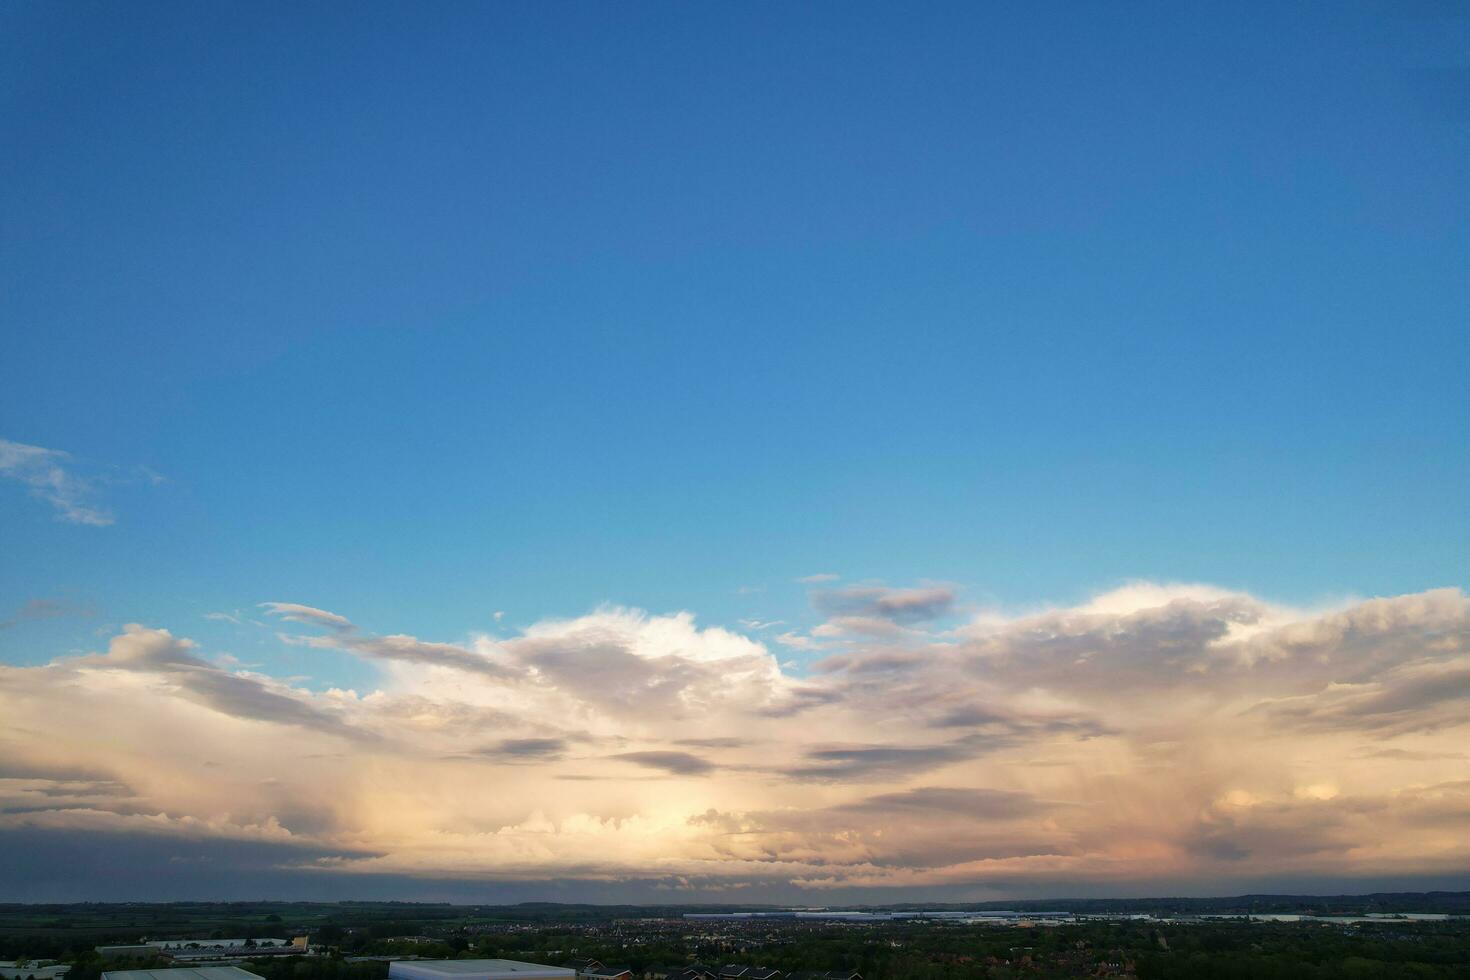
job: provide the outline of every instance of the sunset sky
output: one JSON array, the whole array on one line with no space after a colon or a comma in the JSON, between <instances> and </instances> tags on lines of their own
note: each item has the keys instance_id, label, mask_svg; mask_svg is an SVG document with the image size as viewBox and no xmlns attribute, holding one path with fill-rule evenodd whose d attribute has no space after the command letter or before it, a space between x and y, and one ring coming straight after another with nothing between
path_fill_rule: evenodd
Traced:
<instances>
[{"instance_id":1,"label":"sunset sky","mask_svg":"<svg viewBox=\"0 0 1470 980\"><path fill-rule=\"evenodd\" d=\"M1454 3L1194 4L465 3L329 5L21 2L0 5L0 871L11 900L294 898L832 903L1060 896L1470 888L1470 170L1470 10Z\"/></svg>"}]
</instances>

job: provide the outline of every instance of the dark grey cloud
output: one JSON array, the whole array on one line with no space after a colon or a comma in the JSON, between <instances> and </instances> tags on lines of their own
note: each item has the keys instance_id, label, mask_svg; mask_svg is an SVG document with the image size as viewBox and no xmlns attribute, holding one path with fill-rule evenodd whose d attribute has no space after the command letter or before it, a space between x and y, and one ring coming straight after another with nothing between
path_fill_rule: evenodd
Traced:
<instances>
[{"instance_id":1,"label":"dark grey cloud","mask_svg":"<svg viewBox=\"0 0 1470 980\"><path fill-rule=\"evenodd\" d=\"M129 784L104 772L90 769L29 764L23 761L14 761L0 765L0 810L7 814L39 813L73 809L127 810L129 801L135 799L135 792Z\"/></svg>"},{"instance_id":2,"label":"dark grey cloud","mask_svg":"<svg viewBox=\"0 0 1470 980\"><path fill-rule=\"evenodd\" d=\"M674 744L697 748L739 748L750 744L749 740L741 738L729 737L715 737L711 738L684 738L675 740Z\"/></svg>"},{"instance_id":3,"label":"dark grey cloud","mask_svg":"<svg viewBox=\"0 0 1470 980\"><path fill-rule=\"evenodd\" d=\"M109 771L88 766L60 765L17 758L0 759L0 779L39 780L57 782L115 782L115 775Z\"/></svg>"},{"instance_id":4,"label":"dark grey cloud","mask_svg":"<svg viewBox=\"0 0 1470 980\"><path fill-rule=\"evenodd\" d=\"M65 781L47 780L38 782L28 790L43 796L54 798L83 798L125 796L133 792L126 783L116 780L84 781Z\"/></svg>"},{"instance_id":5,"label":"dark grey cloud","mask_svg":"<svg viewBox=\"0 0 1470 980\"><path fill-rule=\"evenodd\" d=\"M813 685L793 685L778 702L760 707L754 713L762 717L775 718L791 717L808 710L839 702L843 699L843 694L835 689Z\"/></svg>"},{"instance_id":6,"label":"dark grey cloud","mask_svg":"<svg viewBox=\"0 0 1470 980\"><path fill-rule=\"evenodd\" d=\"M957 592L949 586L937 586L903 589L897 589L878 586L853 586L848 588L812 591L811 600L817 611L831 617L856 618L874 618L902 624L915 624L943 617L953 612Z\"/></svg>"},{"instance_id":7,"label":"dark grey cloud","mask_svg":"<svg viewBox=\"0 0 1470 980\"><path fill-rule=\"evenodd\" d=\"M1047 808L1025 793L982 788L946 787L922 787L900 792L881 794L856 802L832 808L832 812L839 812L900 817L928 814L953 814L981 820L1003 820L1033 815Z\"/></svg>"},{"instance_id":8,"label":"dark grey cloud","mask_svg":"<svg viewBox=\"0 0 1470 980\"><path fill-rule=\"evenodd\" d=\"M882 649L874 650L868 649L860 652L836 655L825 658L814 665L818 672L824 674L844 673L850 677L857 677L868 674L900 674L920 669L931 662L926 653L921 651Z\"/></svg>"},{"instance_id":9,"label":"dark grey cloud","mask_svg":"<svg viewBox=\"0 0 1470 980\"><path fill-rule=\"evenodd\" d=\"M504 762L542 762L560 759L568 749L568 740L558 737L529 737L506 739L478 750L475 755Z\"/></svg>"},{"instance_id":10,"label":"dark grey cloud","mask_svg":"<svg viewBox=\"0 0 1470 980\"><path fill-rule=\"evenodd\" d=\"M980 736L968 736L948 743L923 745L864 744L811 749L804 754L804 764L782 770L783 775L793 779L834 781L859 781L901 777L925 772L951 763L973 758L995 747Z\"/></svg>"},{"instance_id":11,"label":"dark grey cloud","mask_svg":"<svg viewBox=\"0 0 1470 980\"><path fill-rule=\"evenodd\" d=\"M1198 821L1183 834L1178 843L1185 853L1211 861L1227 863L1292 859L1325 854L1343 854L1366 842L1367 835L1374 833L1363 826L1362 816L1383 811L1383 800L1345 798L1345 799L1262 805L1245 809L1233 809L1216 806L1207 808Z\"/></svg>"},{"instance_id":12,"label":"dark grey cloud","mask_svg":"<svg viewBox=\"0 0 1470 980\"><path fill-rule=\"evenodd\" d=\"M716 769L713 763L693 754L679 751L638 751L618 754L609 757L675 775L704 775Z\"/></svg>"},{"instance_id":13,"label":"dark grey cloud","mask_svg":"<svg viewBox=\"0 0 1470 980\"><path fill-rule=\"evenodd\" d=\"M279 900L328 902L348 900L440 902L474 905L528 902L602 903L679 903L808 904L813 894L782 879L717 875L689 878L658 876L577 879L562 874L533 881L333 871L328 861L361 856L356 852L255 841L180 839L84 831L20 828L0 830L0 880L7 883L7 901L33 903L169 901L242 901L268 896ZM821 902L835 904L878 904L896 901L967 902L1008 898L1042 901L1064 897L1089 898L1280 893L1325 895L1464 889L1464 872L1362 876L1320 874L1239 874L1226 867L1206 878L1102 878L996 876L982 885L974 882L913 888L849 887L822 891Z\"/></svg>"},{"instance_id":14,"label":"dark grey cloud","mask_svg":"<svg viewBox=\"0 0 1470 980\"><path fill-rule=\"evenodd\" d=\"M970 703L947 708L929 718L928 725L934 728L969 728L988 735L996 740L1007 739L1016 742L1043 736L1070 735L1080 738L1092 738L1116 733L1116 731L1094 718L1078 714L1068 715L1054 715L1027 714L1002 710L980 704Z\"/></svg>"},{"instance_id":15,"label":"dark grey cloud","mask_svg":"<svg viewBox=\"0 0 1470 980\"><path fill-rule=\"evenodd\" d=\"M929 726L940 728L977 727L1000 725L1010 725L1013 721L1008 714L996 708L976 703L970 703L955 706L944 710L939 714L930 719Z\"/></svg>"},{"instance_id":16,"label":"dark grey cloud","mask_svg":"<svg viewBox=\"0 0 1470 980\"><path fill-rule=\"evenodd\" d=\"M368 851L297 844L214 838L179 838L88 830L51 829L21 826L0 829L0 878L14 901L170 901L186 897L206 899L288 894L348 896L354 894L350 880L319 881L321 872L293 869L322 858L361 857Z\"/></svg>"}]
</instances>

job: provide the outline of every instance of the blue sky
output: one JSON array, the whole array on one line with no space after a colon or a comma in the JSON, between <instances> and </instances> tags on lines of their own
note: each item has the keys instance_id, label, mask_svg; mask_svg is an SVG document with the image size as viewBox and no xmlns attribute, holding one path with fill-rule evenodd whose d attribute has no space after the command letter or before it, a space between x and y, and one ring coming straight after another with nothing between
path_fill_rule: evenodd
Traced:
<instances>
[{"instance_id":1,"label":"blue sky","mask_svg":"<svg viewBox=\"0 0 1470 980\"><path fill-rule=\"evenodd\" d=\"M805 616L801 575L962 583L971 602L1017 604L1076 598L1132 578L1212 581L1295 601L1463 583L1467 569L1467 138L1452 70L1470 22L1367 5L833 5L483 4L200 7L196 5L7 4L0 39L2 436L63 451L117 483L104 489L117 521L106 529L59 524L16 484L0 492L6 546L0 588L12 608L35 596L67 597L103 622L179 620L283 597L351 610L364 621L449 637L485 627L495 609L522 623L614 602L726 621ZM94 624L59 620L0 638L5 657L51 657L45 644L83 645ZM166 483L117 479L144 465Z\"/></svg>"},{"instance_id":2,"label":"blue sky","mask_svg":"<svg viewBox=\"0 0 1470 980\"><path fill-rule=\"evenodd\" d=\"M431 631L480 629L493 609L523 622L611 601L725 618L799 616L803 574L964 582L974 599L1017 603L1071 597L1133 577L1217 581L1292 599L1419 588L1466 579L1467 133L1435 88L1467 21L1387 16L1374 5L1082 8L1075 5L832 6L376 5L330 8L18 4L3 12L3 290L3 435L109 467L149 466L168 483L113 491L119 520L106 530L55 524L14 486L0 496L8 547L0 589L13 600L64 592L111 618L159 619L290 595Z\"/></svg>"},{"instance_id":3,"label":"blue sky","mask_svg":"<svg viewBox=\"0 0 1470 980\"><path fill-rule=\"evenodd\" d=\"M1470 833L1439 796L1463 794L1464 677L1470 676L1470 385L1470 9L1456 3L152 4L11 2L0 6L0 711L0 863L122 838L141 867L219 848L221 876L170 880L147 897L235 897L242 881L283 882L280 894L349 895L374 880L398 894L566 897L600 875L595 895L653 897L673 879L778 898L909 893L956 897L1317 885L1345 872L1373 882L1470 881ZM108 882L27 872L35 898L138 897L135 873ZM798 812L848 835L800 842L822 861L783 863ZM709 853L730 826L767 841L740 862L710 872ZM886 819L912 819L924 859L882 852ZM439 802L384 798L395 771ZM522 853L552 854L546 865L505 870Z\"/></svg>"}]
</instances>

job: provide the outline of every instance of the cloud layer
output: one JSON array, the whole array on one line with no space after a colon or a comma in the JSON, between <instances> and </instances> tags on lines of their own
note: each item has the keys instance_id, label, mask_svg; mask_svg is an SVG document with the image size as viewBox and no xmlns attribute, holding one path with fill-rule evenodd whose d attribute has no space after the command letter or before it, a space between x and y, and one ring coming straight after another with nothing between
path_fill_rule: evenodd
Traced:
<instances>
[{"instance_id":1,"label":"cloud layer","mask_svg":"<svg viewBox=\"0 0 1470 980\"><path fill-rule=\"evenodd\" d=\"M260 855L270 871L339 882L395 879L665 883L712 894L754 887L787 894L898 889L894 894L1056 892L1145 879L1165 888L1255 880L1266 874L1392 876L1470 872L1470 599L1453 589L1364 601L1329 610L1292 610L1249 595L1199 586L1135 585L1071 607L1014 615L978 612L956 625L957 593L948 586L819 588L812 602L825 621L797 637L816 657L802 675L782 666L763 642L730 630L618 607L536 625L508 639L484 634L451 643L367 632L343 614L283 601L263 604L286 645L344 651L379 668L373 691L323 690L241 669L162 628L129 625L99 652L34 667L0 667L0 840L62 832Z\"/></svg>"}]
</instances>

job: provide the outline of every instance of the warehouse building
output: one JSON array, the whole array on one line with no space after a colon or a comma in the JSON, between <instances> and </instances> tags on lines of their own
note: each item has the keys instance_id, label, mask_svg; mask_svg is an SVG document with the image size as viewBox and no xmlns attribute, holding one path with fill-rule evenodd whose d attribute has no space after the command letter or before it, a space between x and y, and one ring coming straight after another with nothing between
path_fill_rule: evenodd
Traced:
<instances>
[{"instance_id":1,"label":"warehouse building","mask_svg":"<svg viewBox=\"0 0 1470 980\"><path fill-rule=\"evenodd\" d=\"M146 970L127 970L102 972L102 980L265 980L258 975L235 966L216 966L217 967L169 968Z\"/></svg>"}]
</instances>

